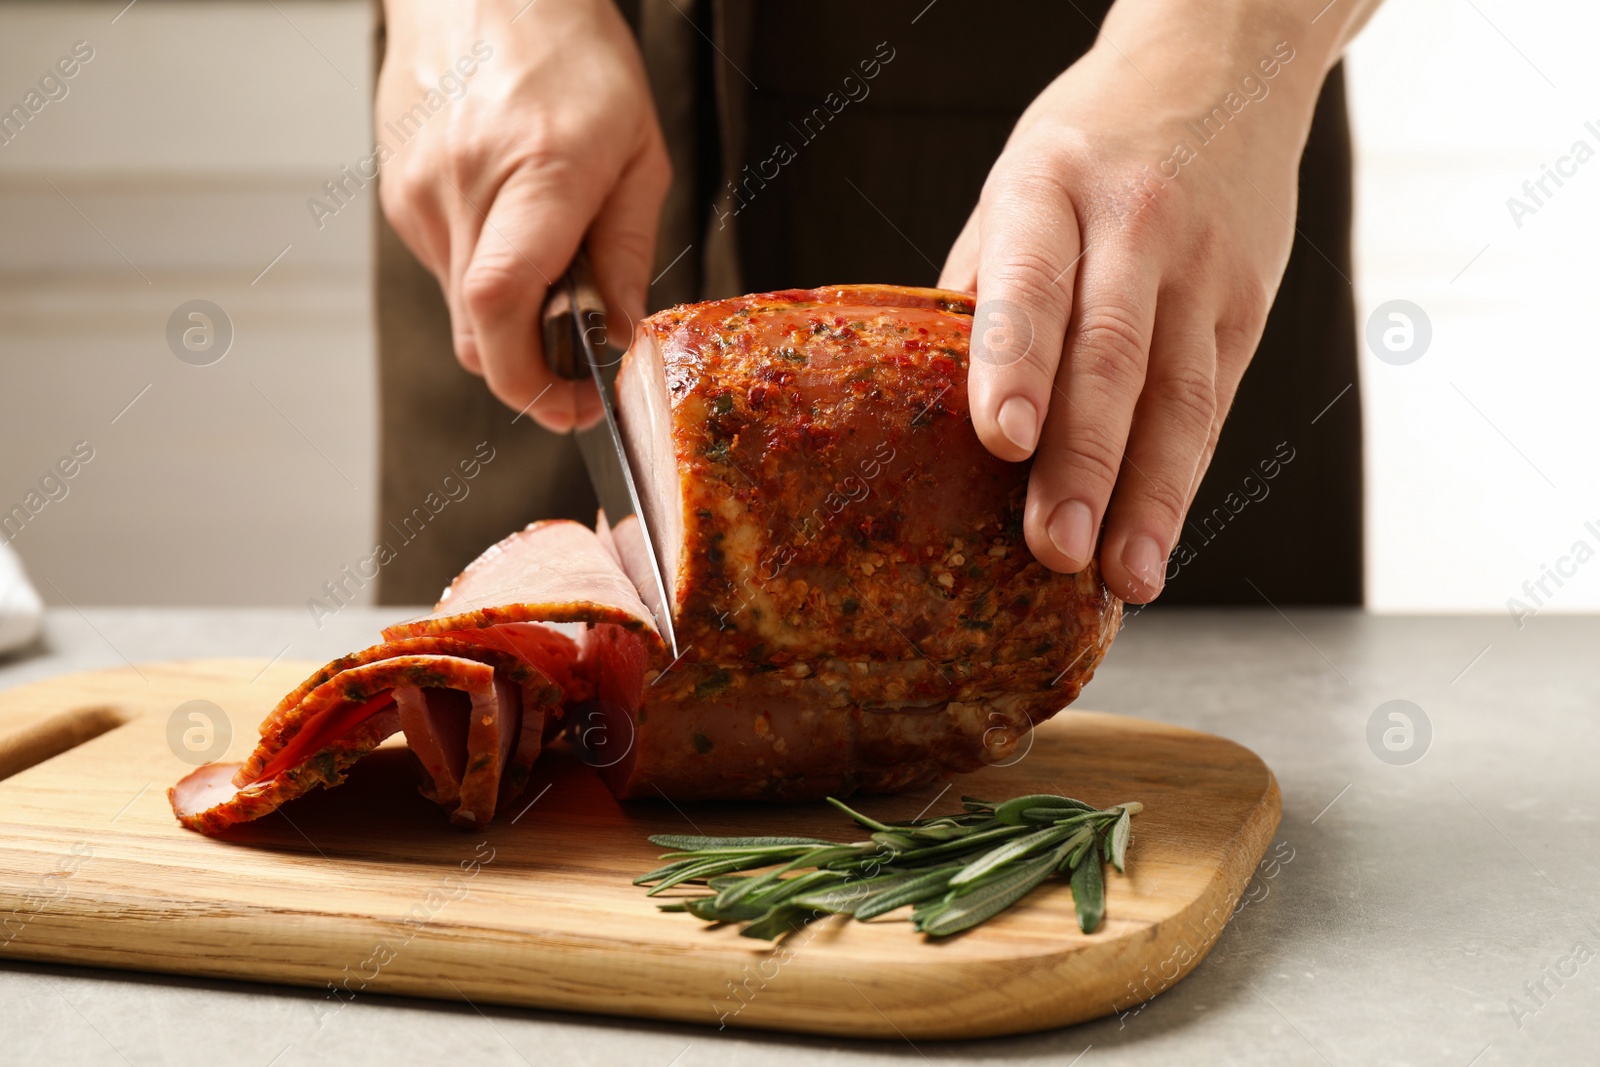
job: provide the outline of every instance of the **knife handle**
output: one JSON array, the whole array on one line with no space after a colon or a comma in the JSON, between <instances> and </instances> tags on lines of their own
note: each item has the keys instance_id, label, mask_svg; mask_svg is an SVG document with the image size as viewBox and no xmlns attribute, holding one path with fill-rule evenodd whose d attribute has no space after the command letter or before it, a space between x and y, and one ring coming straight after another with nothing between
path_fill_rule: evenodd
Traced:
<instances>
[{"instance_id":1,"label":"knife handle","mask_svg":"<svg viewBox=\"0 0 1600 1067\"><path fill-rule=\"evenodd\" d=\"M575 380L588 377L589 369L583 356L579 336L579 330L586 331L593 348L598 349L606 342L604 301L594 280L586 249L580 246L567 270L549 290L542 318L542 333L547 364L556 375L564 379Z\"/></svg>"}]
</instances>

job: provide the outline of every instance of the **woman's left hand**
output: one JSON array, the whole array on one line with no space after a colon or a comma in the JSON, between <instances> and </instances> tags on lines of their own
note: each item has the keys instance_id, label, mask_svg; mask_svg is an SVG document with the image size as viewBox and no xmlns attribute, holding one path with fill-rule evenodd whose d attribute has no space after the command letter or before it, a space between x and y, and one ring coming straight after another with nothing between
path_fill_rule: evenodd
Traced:
<instances>
[{"instance_id":1,"label":"woman's left hand","mask_svg":"<svg viewBox=\"0 0 1600 1067\"><path fill-rule=\"evenodd\" d=\"M1193 7L1152 20L1164 0L1129 14L1126 0L1109 17L1098 44L1047 88L1024 113L986 182L980 201L949 254L939 285L977 293L969 384L972 420L986 448L1013 462L1035 456L1023 526L1032 554L1052 570L1076 573L1098 553L1105 582L1122 599L1146 603L1161 592L1169 554L1216 445L1225 415L1257 344L1294 240L1298 165L1318 90L1336 53L1330 42L1295 44L1241 13L1232 27L1207 26L1224 44L1199 43Z\"/></svg>"}]
</instances>

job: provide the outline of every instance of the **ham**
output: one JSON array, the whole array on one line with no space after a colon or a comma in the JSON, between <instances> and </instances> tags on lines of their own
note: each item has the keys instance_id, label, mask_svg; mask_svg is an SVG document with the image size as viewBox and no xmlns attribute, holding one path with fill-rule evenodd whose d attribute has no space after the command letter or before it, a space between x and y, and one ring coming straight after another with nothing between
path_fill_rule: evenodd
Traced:
<instances>
[{"instance_id":1,"label":"ham","mask_svg":"<svg viewBox=\"0 0 1600 1067\"><path fill-rule=\"evenodd\" d=\"M1094 566L1075 576L1055 575L1031 558L1021 532L1028 468L990 456L970 428L965 382L973 305L966 294L883 286L856 286L762 294L670 309L644 321L618 374L619 420L659 530L660 551L682 658L668 675L651 677L633 720L637 737L628 758L605 770L617 794L788 800L910 788L940 775L1009 759L1031 727L1074 700L1102 657L1119 623L1121 604L1106 591ZM633 697L626 687L601 703L619 733Z\"/></svg>"},{"instance_id":2,"label":"ham","mask_svg":"<svg viewBox=\"0 0 1600 1067\"><path fill-rule=\"evenodd\" d=\"M935 290L858 286L762 294L675 308L643 321L618 375L618 420L653 519L680 651L672 658L641 595L644 545L626 523L614 531L565 521L536 523L491 547L452 582L431 615L386 629L386 643L331 663L286 697L263 722L260 746L235 771L201 768L170 791L179 819L206 833L261 814L317 785L338 785L350 765L394 732L403 732L422 769L422 790L462 825L481 826L525 784L540 749L560 731L620 797L792 801L912 788L941 776L1012 759L1031 728L1075 699L1106 652L1122 613L1093 566L1076 575L1052 574L1027 553L1021 526L1029 468L991 457L970 428L965 385L972 298Z\"/></svg>"},{"instance_id":3,"label":"ham","mask_svg":"<svg viewBox=\"0 0 1600 1067\"><path fill-rule=\"evenodd\" d=\"M243 764L210 763L187 776L167 791L175 814L189 828L215 834L238 822L250 821L315 788L341 785L350 766L402 729L424 769L423 793L443 805L457 824L481 828L491 820L497 801L522 792L540 750L548 723L560 717L564 692L536 667L508 652L453 638L423 637L386 642L327 664L279 702L262 723L260 742Z\"/></svg>"}]
</instances>

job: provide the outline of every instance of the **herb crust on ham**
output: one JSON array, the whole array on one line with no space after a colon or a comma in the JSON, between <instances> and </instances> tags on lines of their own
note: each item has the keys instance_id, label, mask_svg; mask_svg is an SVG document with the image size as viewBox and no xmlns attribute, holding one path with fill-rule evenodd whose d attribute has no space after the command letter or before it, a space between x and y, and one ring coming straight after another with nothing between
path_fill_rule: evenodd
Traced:
<instances>
[{"instance_id":1,"label":"herb crust on ham","mask_svg":"<svg viewBox=\"0 0 1600 1067\"><path fill-rule=\"evenodd\" d=\"M1073 701L1098 665L1120 621L1121 604L1105 590L1095 566L1073 576L1052 573L1030 556L1021 530L1029 467L993 458L971 428L965 393L973 301L965 294L885 286L855 286L761 294L670 309L644 321L619 373L619 422L650 488L682 658L666 677L653 679L633 723L638 736L629 760L607 770L619 794L798 799L910 788L939 775L1008 759L1031 726Z\"/></svg>"}]
</instances>

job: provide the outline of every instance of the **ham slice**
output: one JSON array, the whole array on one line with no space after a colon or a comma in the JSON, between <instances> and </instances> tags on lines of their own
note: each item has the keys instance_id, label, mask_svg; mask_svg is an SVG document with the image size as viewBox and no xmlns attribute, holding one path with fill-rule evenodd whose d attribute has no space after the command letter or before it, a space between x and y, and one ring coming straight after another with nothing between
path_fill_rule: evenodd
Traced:
<instances>
[{"instance_id":1,"label":"ham slice","mask_svg":"<svg viewBox=\"0 0 1600 1067\"><path fill-rule=\"evenodd\" d=\"M180 821L206 833L261 815L313 787L339 784L350 764L400 730L423 768L422 790L462 825L480 826L525 785L542 746L560 730L620 797L735 798L784 801L912 788L943 775L1012 759L1030 728L1074 700L1106 652L1122 613L1093 566L1074 576L1050 573L1028 554L1021 530L1029 467L994 459L972 433L964 390L973 302L962 294L874 285L771 293L674 308L643 321L618 376L619 423L653 518L681 654L671 659L642 597L643 545L629 526L594 530L569 521L538 522L492 546L454 580L430 615L385 629L385 643L329 664L284 698L263 723L261 743L241 767L202 767L169 791Z\"/></svg>"},{"instance_id":2,"label":"ham slice","mask_svg":"<svg viewBox=\"0 0 1600 1067\"><path fill-rule=\"evenodd\" d=\"M611 623L645 636L658 650L663 645L636 587L623 573L616 558L588 528L567 519L535 523L490 547L453 580L431 615L384 630L386 640L476 630L506 623Z\"/></svg>"}]
</instances>

